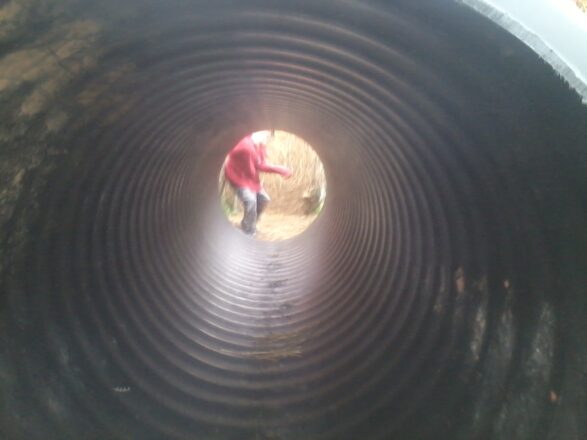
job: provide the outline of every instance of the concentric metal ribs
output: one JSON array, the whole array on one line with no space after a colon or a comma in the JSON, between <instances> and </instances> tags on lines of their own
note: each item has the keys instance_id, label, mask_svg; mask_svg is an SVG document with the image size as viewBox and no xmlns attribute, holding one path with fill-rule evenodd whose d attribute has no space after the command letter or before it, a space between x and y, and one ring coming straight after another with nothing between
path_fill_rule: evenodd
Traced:
<instances>
[{"instance_id":1,"label":"concentric metal ribs","mask_svg":"<svg viewBox=\"0 0 587 440\"><path fill-rule=\"evenodd\" d=\"M521 44L473 11L453 2L257 1L225 2L136 1L104 2L91 6L73 1L68 20L89 20L97 32L81 56L93 56L84 73L69 69L70 80L48 103L78 110L51 140L66 150L46 180L32 179L15 225L27 225L14 267L6 272L0 381L6 398L0 421L9 438L266 439L570 439L573 431L585 434L581 416L584 320L582 304L585 203L585 109L553 72ZM216 182L225 153L246 133L269 126L296 133L314 145L323 162L330 187L323 214L303 235L280 243L257 242L231 228L218 206ZM50 26L44 38L67 38ZM50 153L38 167L48 166Z\"/></svg>"}]
</instances>

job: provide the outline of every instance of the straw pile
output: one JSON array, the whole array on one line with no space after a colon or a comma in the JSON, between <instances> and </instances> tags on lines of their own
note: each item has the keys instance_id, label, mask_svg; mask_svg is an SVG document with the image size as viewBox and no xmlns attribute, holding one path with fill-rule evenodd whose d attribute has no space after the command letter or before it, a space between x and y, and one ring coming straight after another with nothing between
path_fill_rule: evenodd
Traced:
<instances>
[{"instance_id":1,"label":"straw pile","mask_svg":"<svg viewBox=\"0 0 587 440\"><path fill-rule=\"evenodd\" d=\"M267 162L274 164L284 165L293 170L293 176L286 180L277 175L269 174L263 176L264 187L271 197L272 201L268 208L268 212L283 214L295 214L299 215L315 213L319 206L320 192L325 193L325 179L323 166L319 158L310 145L300 138L290 133L280 131L276 131L267 148Z\"/></svg>"}]
</instances>

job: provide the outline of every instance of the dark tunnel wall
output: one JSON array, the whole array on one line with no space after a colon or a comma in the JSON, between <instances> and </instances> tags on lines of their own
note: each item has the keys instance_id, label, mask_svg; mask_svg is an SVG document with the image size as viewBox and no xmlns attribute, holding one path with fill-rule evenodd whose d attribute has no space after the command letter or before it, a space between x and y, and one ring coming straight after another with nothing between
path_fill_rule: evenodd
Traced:
<instances>
[{"instance_id":1,"label":"dark tunnel wall","mask_svg":"<svg viewBox=\"0 0 587 440\"><path fill-rule=\"evenodd\" d=\"M530 439L575 440L587 436L586 262L587 112L577 95L546 64L520 42L471 9L449 1L356 2L352 1L23 1L5 2L0 9L1 191L0 437L10 439ZM258 242L241 234L225 221L217 200L217 176L225 153L245 133L268 126L295 132L314 145L325 166L329 190L323 215L301 236L279 243Z\"/></svg>"}]
</instances>

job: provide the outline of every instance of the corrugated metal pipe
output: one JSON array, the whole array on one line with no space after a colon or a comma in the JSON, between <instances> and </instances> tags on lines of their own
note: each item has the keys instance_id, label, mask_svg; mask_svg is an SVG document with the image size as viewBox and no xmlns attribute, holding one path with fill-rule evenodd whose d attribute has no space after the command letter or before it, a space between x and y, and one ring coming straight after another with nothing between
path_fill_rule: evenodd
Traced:
<instances>
[{"instance_id":1,"label":"corrugated metal pipe","mask_svg":"<svg viewBox=\"0 0 587 440\"><path fill-rule=\"evenodd\" d=\"M587 110L576 92L527 46L477 11L454 1L175 0L20 0L0 3L0 179L0 276L0 437L4 439L425 440L520 439L575 440L587 437ZM218 201L218 174L227 151L247 132L269 128L287 130L312 143L324 164L329 188L323 213L303 235L281 242L258 242L230 226Z\"/></svg>"}]
</instances>

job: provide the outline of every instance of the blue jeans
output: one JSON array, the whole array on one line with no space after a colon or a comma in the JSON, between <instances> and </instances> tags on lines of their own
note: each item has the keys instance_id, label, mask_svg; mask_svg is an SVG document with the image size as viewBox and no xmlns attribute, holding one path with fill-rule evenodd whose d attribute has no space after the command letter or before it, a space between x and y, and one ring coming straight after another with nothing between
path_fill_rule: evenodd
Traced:
<instances>
[{"instance_id":1,"label":"blue jeans","mask_svg":"<svg viewBox=\"0 0 587 440\"><path fill-rule=\"evenodd\" d=\"M247 188L236 188L236 194L243 204L244 212L243 218L241 222L241 227L244 233L248 235L254 235L256 232L256 222L270 200L270 198L263 189L259 192L255 192Z\"/></svg>"}]
</instances>

